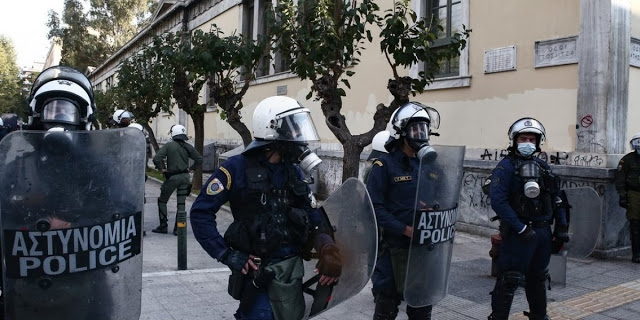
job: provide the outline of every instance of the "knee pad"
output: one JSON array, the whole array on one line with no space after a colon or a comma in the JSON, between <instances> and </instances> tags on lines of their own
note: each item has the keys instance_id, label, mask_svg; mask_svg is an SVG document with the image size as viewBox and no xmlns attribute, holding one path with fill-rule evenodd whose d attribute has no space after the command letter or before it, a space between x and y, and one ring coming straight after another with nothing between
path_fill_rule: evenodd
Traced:
<instances>
[{"instance_id":1,"label":"knee pad","mask_svg":"<svg viewBox=\"0 0 640 320\"><path fill-rule=\"evenodd\" d=\"M188 196L190 193L190 187L185 187L187 188L178 188L177 191L177 196Z\"/></svg>"},{"instance_id":2,"label":"knee pad","mask_svg":"<svg viewBox=\"0 0 640 320\"><path fill-rule=\"evenodd\" d=\"M427 306L415 308L410 306L407 306L407 308L406 312L409 320L429 320L431 319L432 311L432 306Z\"/></svg>"},{"instance_id":3,"label":"knee pad","mask_svg":"<svg viewBox=\"0 0 640 320\"><path fill-rule=\"evenodd\" d=\"M398 313L398 306L400 302L397 297L390 296L382 294L378 294L376 301L374 317L375 320L392 320L396 318Z\"/></svg>"}]
</instances>

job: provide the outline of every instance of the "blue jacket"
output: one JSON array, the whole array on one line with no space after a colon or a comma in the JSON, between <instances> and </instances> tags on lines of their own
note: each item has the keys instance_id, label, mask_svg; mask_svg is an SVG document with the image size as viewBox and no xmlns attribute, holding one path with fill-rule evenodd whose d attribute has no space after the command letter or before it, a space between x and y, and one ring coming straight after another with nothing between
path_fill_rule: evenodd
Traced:
<instances>
[{"instance_id":1,"label":"blue jacket","mask_svg":"<svg viewBox=\"0 0 640 320\"><path fill-rule=\"evenodd\" d=\"M511 201L519 194L524 193L524 187L523 182L516 169L516 160L518 156L510 152L508 156L501 160L493 171L491 176L490 195L492 209L494 210L502 222L518 233L524 230L525 225L511 205ZM564 208L555 206L555 203L557 194L552 194L552 200L553 210L552 214L533 217L531 221L551 221L554 217L558 225L567 226L566 216L566 212ZM533 156L533 158L542 169L552 172L550 166L545 162Z\"/></svg>"},{"instance_id":2,"label":"blue jacket","mask_svg":"<svg viewBox=\"0 0 640 320\"><path fill-rule=\"evenodd\" d=\"M398 149L382 156L374 162L367 183L367 189L370 195L379 227L383 228L385 241L395 247L408 247L410 239L402 234L407 226L412 226L413 222L419 163L418 158L410 158Z\"/></svg>"},{"instance_id":3,"label":"blue jacket","mask_svg":"<svg viewBox=\"0 0 640 320\"><path fill-rule=\"evenodd\" d=\"M245 192L247 187L245 170L248 166L248 160L246 155L242 154L231 157L219 167L203 186L200 193L191 208L190 217L194 235L205 251L212 257L220 260L228 246L217 228L216 215L221 206L232 199L232 194ZM285 167L293 165L284 163L274 164L268 164L265 158L262 162L271 170L274 186L279 188L285 183ZM309 200L303 209L308 212L311 225L320 225L323 219L319 211L312 209ZM300 178L304 178L303 172L295 165ZM234 203L230 203L231 210L234 211Z\"/></svg>"}]
</instances>

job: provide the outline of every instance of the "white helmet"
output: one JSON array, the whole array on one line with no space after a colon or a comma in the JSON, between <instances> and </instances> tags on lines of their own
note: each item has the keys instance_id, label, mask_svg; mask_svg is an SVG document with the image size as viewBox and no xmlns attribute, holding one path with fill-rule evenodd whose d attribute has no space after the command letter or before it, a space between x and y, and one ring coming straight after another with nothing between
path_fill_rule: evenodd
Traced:
<instances>
[{"instance_id":1,"label":"white helmet","mask_svg":"<svg viewBox=\"0 0 640 320\"><path fill-rule=\"evenodd\" d=\"M62 66L54 66L43 71L35 80L28 100L30 108L30 113L36 125L42 125L47 129L52 127L59 126L69 129L83 129L90 130L93 119L93 114L96 108L91 83L85 75L78 71L70 67Z\"/></svg>"},{"instance_id":2,"label":"white helmet","mask_svg":"<svg viewBox=\"0 0 640 320\"><path fill-rule=\"evenodd\" d=\"M406 135L405 128L410 121L423 120L427 122L429 133L434 129L439 128L440 118L438 111L419 102L409 102L397 108L392 115L389 123L386 129L391 133L391 137L397 140Z\"/></svg>"},{"instance_id":3,"label":"white helmet","mask_svg":"<svg viewBox=\"0 0 640 320\"><path fill-rule=\"evenodd\" d=\"M132 123L129 127L138 129L144 132L144 130L143 126L138 123Z\"/></svg>"},{"instance_id":4,"label":"white helmet","mask_svg":"<svg viewBox=\"0 0 640 320\"><path fill-rule=\"evenodd\" d=\"M374 137L372 141L372 150L385 153L389 152L384 148L386 143L389 139L390 135L389 131L384 130L377 133Z\"/></svg>"},{"instance_id":5,"label":"white helmet","mask_svg":"<svg viewBox=\"0 0 640 320\"><path fill-rule=\"evenodd\" d=\"M296 100L285 96L272 96L261 101L257 106L253 115L253 135L255 140L248 146L246 150L265 145L273 141L286 141L299 142L320 141L313 122L309 110L305 108Z\"/></svg>"},{"instance_id":6,"label":"white helmet","mask_svg":"<svg viewBox=\"0 0 640 320\"><path fill-rule=\"evenodd\" d=\"M636 150L640 149L640 132L639 132L635 134L634 134L631 139L630 142L630 146L632 150Z\"/></svg>"},{"instance_id":7,"label":"white helmet","mask_svg":"<svg viewBox=\"0 0 640 320\"><path fill-rule=\"evenodd\" d=\"M114 113L112 117L113 122L118 125L128 126L134 117L132 113L126 110L122 109L117 109ZM128 123L126 120L124 123L121 122L125 119L128 119Z\"/></svg>"},{"instance_id":8,"label":"white helmet","mask_svg":"<svg viewBox=\"0 0 640 320\"><path fill-rule=\"evenodd\" d=\"M389 139L390 135L389 131L385 130L377 133L374 137L372 141L372 150L367 160L377 159L383 154L388 152L385 147L385 145Z\"/></svg>"},{"instance_id":9,"label":"white helmet","mask_svg":"<svg viewBox=\"0 0 640 320\"><path fill-rule=\"evenodd\" d=\"M172 139L177 140L188 140L186 128L182 125L176 124L171 127L170 132Z\"/></svg>"},{"instance_id":10,"label":"white helmet","mask_svg":"<svg viewBox=\"0 0 640 320\"><path fill-rule=\"evenodd\" d=\"M537 135L538 137L536 144L536 148L539 149L539 147L546 138L546 132L544 126L537 120L533 118L529 117L525 117L518 120L513 123L510 127L508 131L508 135L509 139L512 143L512 147L516 142L516 136L521 133L532 133Z\"/></svg>"}]
</instances>

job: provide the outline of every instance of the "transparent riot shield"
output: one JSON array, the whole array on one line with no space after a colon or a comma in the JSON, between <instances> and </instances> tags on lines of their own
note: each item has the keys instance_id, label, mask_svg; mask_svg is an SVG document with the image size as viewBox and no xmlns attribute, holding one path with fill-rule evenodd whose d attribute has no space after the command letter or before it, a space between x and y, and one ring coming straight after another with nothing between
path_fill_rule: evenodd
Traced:
<instances>
[{"instance_id":1,"label":"transparent riot shield","mask_svg":"<svg viewBox=\"0 0 640 320\"><path fill-rule=\"evenodd\" d=\"M408 257L404 291L404 298L408 305L415 307L420 307L435 304L446 296L448 288L449 267L451 260L457 217L458 202L463 174L464 146L434 146L438 156L435 160L421 161L416 196L416 202L413 227L414 231L409 250Z\"/></svg>"},{"instance_id":2,"label":"transparent riot shield","mask_svg":"<svg viewBox=\"0 0 640 320\"><path fill-rule=\"evenodd\" d=\"M113 130L52 132L17 131L0 141L0 216L3 268L3 294L6 319L139 319L141 302L142 246L142 219L145 165L145 139L141 131L131 128Z\"/></svg>"},{"instance_id":3,"label":"transparent riot shield","mask_svg":"<svg viewBox=\"0 0 640 320\"><path fill-rule=\"evenodd\" d=\"M602 222L602 201L597 193L593 188L587 187L582 187L578 188L571 188L563 189L567 196L570 207L570 215L569 232L571 236L570 241L563 246L568 252L568 257L579 258L584 258L590 255L594 250L599 238Z\"/></svg>"},{"instance_id":4,"label":"transparent riot shield","mask_svg":"<svg viewBox=\"0 0 640 320\"><path fill-rule=\"evenodd\" d=\"M372 204L365 185L356 178L351 178L346 181L323 202L321 209L326 215L334 232L333 236L337 246L339 247L343 265L341 275L338 283L332 286L324 286L316 285L314 289L309 288L304 291L313 295L311 305L306 308L310 310L308 317L313 317L335 306L357 294L365 287L371 276L375 264L377 252L377 224ZM311 281L306 280L304 285L308 287ZM311 260L314 266L317 260Z\"/></svg>"}]
</instances>

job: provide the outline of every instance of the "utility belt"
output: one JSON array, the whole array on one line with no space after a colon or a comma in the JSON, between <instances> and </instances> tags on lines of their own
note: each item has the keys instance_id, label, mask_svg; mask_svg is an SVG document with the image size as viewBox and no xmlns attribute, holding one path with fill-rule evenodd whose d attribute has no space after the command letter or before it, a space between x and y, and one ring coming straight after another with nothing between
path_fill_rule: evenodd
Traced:
<instances>
[{"instance_id":1,"label":"utility belt","mask_svg":"<svg viewBox=\"0 0 640 320\"><path fill-rule=\"evenodd\" d=\"M521 219L521 222L525 224L529 227L536 228L542 228L547 227L550 225L549 221L522 221Z\"/></svg>"},{"instance_id":2,"label":"utility belt","mask_svg":"<svg viewBox=\"0 0 640 320\"><path fill-rule=\"evenodd\" d=\"M164 177L168 180L169 179L173 176L176 175L180 174L189 173L189 170L187 169L183 169L185 170L173 171L169 171L163 172Z\"/></svg>"}]
</instances>

